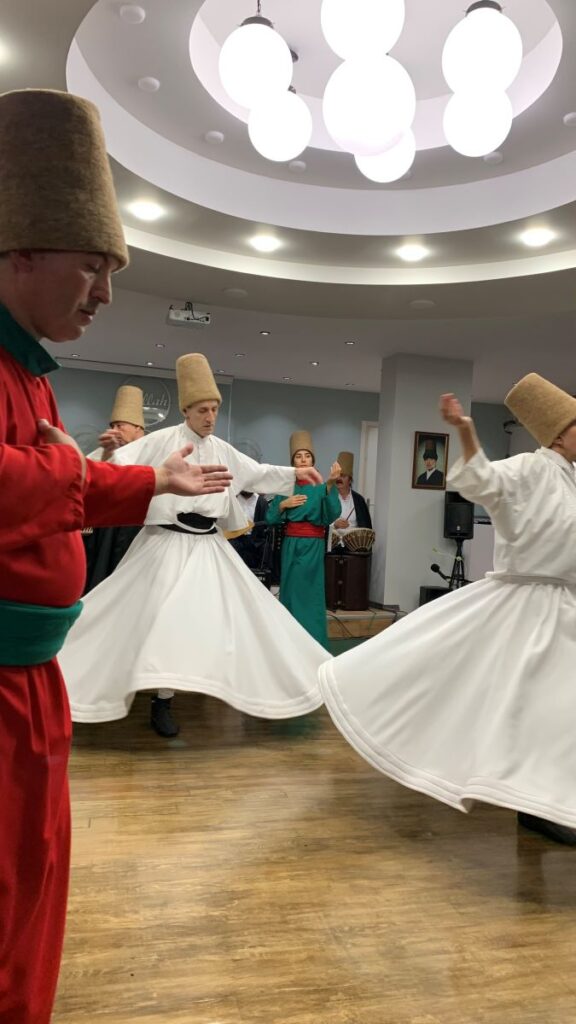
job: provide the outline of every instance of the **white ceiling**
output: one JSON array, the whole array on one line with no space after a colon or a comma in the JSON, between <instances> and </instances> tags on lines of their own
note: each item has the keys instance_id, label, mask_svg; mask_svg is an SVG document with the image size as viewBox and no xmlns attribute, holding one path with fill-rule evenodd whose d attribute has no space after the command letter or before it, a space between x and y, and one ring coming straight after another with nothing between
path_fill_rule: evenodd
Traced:
<instances>
[{"instance_id":1,"label":"white ceiling","mask_svg":"<svg viewBox=\"0 0 576 1024\"><path fill-rule=\"evenodd\" d=\"M411 178L389 186L376 186L359 176L349 155L310 147L302 156L307 168L299 174L260 158L248 144L245 125L211 97L191 69L187 40L195 17L200 15L217 42L256 6L254 1L140 0L147 16L141 26L123 23L116 0L4 0L0 14L0 37L9 55L0 65L0 88L32 86L66 88L66 60L71 76L84 74L82 91L99 99L113 162L117 190L132 252L132 266L118 278L116 304L102 315L80 344L58 347L73 365L141 368L147 374L170 369L176 356L189 349L205 351L215 368L237 377L277 381L289 376L298 384L378 390L381 357L399 352L473 359L475 399L496 402L518 375L533 368L576 391L573 345L576 309L576 129L563 126L562 116L576 108L573 52L576 39L576 6L572 0L509 0L506 9L522 30L526 56L534 61L550 41L556 19L563 35L563 56L551 86L531 107L518 115L498 165L463 158L446 147L419 150ZM439 55L446 30L462 15L462 0L406 0L407 28L394 53L409 68L424 102L440 95ZM320 93L332 59L317 29L319 0L263 0L263 8L300 54L294 80L300 92ZM194 333L164 325L168 303L187 300L212 313L211 327ZM127 203L137 198L157 199L167 212L160 221L145 225L127 213ZM517 238L525 226L551 226L557 237L545 251L527 251ZM431 251L426 263L408 267L398 260L395 249L406 239L423 241ZM247 240L261 228L276 235L283 245L273 256L255 255ZM146 74L159 78L162 87L154 95L140 92L136 81ZM203 140L207 130L220 130L226 138L219 147ZM424 298L435 305L422 309L411 304ZM179 173L187 167L191 173L184 189Z\"/></svg>"}]
</instances>

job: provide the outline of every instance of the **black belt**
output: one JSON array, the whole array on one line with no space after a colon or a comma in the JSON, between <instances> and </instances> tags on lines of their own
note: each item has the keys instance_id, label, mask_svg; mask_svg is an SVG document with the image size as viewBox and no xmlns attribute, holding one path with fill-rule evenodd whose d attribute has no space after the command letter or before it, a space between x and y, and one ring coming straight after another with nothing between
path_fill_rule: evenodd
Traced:
<instances>
[{"instance_id":1,"label":"black belt","mask_svg":"<svg viewBox=\"0 0 576 1024\"><path fill-rule=\"evenodd\" d=\"M193 513L181 513L176 516L178 521L182 526L175 524L161 524L161 528L180 533L188 534L209 535L217 533L216 522L216 518L205 517L199 514Z\"/></svg>"}]
</instances>

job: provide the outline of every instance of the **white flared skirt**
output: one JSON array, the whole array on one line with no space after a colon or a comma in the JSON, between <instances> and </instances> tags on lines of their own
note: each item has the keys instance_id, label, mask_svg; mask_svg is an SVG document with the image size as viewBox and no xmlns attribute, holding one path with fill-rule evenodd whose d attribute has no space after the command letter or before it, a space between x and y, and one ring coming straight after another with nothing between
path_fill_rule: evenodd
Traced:
<instances>
[{"instance_id":1,"label":"white flared skirt","mask_svg":"<svg viewBox=\"0 0 576 1024\"><path fill-rule=\"evenodd\" d=\"M86 596L82 615L70 633L59 658L68 690L74 722L112 721L127 715L137 690L165 688L209 694L250 715L276 719L298 716L318 708L322 702L317 679L318 667L330 656L298 623L249 570L223 535L186 535L156 527L144 527L113 574Z\"/></svg>"},{"instance_id":2,"label":"white flared skirt","mask_svg":"<svg viewBox=\"0 0 576 1024\"><path fill-rule=\"evenodd\" d=\"M368 642L322 665L319 672L322 694L333 720L349 743L375 768L408 787L430 795L464 812L477 800L520 810L576 828L576 588L549 582L505 582L488 577L422 607Z\"/></svg>"}]
</instances>

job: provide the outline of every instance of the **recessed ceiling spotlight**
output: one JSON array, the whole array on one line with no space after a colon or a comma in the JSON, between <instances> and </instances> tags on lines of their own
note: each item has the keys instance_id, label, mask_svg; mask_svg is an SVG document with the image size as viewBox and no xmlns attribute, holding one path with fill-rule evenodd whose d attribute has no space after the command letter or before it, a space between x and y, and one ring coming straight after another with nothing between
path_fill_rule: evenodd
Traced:
<instances>
[{"instance_id":1,"label":"recessed ceiling spotlight","mask_svg":"<svg viewBox=\"0 0 576 1024\"><path fill-rule=\"evenodd\" d=\"M542 227L540 228L532 228L527 230L520 235L520 239L526 246L534 248L542 247L548 245L556 236L554 232L547 228Z\"/></svg>"},{"instance_id":2,"label":"recessed ceiling spotlight","mask_svg":"<svg viewBox=\"0 0 576 1024\"><path fill-rule=\"evenodd\" d=\"M242 298L247 297L248 293L246 289L239 287L228 287L223 289L223 293L231 297L238 298Z\"/></svg>"},{"instance_id":3,"label":"recessed ceiling spotlight","mask_svg":"<svg viewBox=\"0 0 576 1024\"><path fill-rule=\"evenodd\" d=\"M215 372L220 375L224 374L225 372L225 370L221 369L217 369Z\"/></svg>"},{"instance_id":4,"label":"recessed ceiling spotlight","mask_svg":"<svg viewBox=\"0 0 576 1024\"><path fill-rule=\"evenodd\" d=\"M245 357L245 353L241 352L237 352L233 354L235 358L241 358Z\"/></svg>"},{"instance_id":5,"label":"recessed ceiling spotlight","mask_svg":"<svg viewBox=\"0 0 576 1024\"><path fill-rule=\"evenodd\" d=\"M349 340L345 342L346 347L347 346L353 346L357 343L356 342L352 340Z\"/></svg>"},{"instance_id":6,"label":"recessed ceiling spotlight","mask_svg":"<svg viewBox=\"0 0 576 1024\"><path fill-rule=\"evenodd\" d=\"M502 163L504 159L503 153L497 150L490 153L484 155L482 158L485 163L489 165L498 165Z\"/></svg>"},{"instance_id":7,"label":"recessed ceiling spotlight","mask_svg":"<svg viewBox=\"0 0 576 1024\"><path fill-rule=\"evenodd\" d=\"M154 363L152 361L148 361L144 364L148 367L150 367L154 366Z\"/></svg>"},{"instance_id":8,"label":"recessed ceiling spotlight","mask_svg":"<svg viewBox=\"0 0 576 1024\"><path fill-rule=\"evenodd\" d=\"M138 88L145 93L156 93L160 88L160 80L151 76L145 76L138 79Z\"/></svg>"},{"instance_id":9,"label":"recessed ceiling spotlight","mask_svg":"<svg viewBox=\"0 0 576 1024\"><path fill-rule=\"evenodd\" d=\"M434 300L423 298L419 299L415 299L410 302L410 307L416 310L423 310L433 308L436 304Z\"/></svg>"},{"instance_id":10,"label":"recessed ceiling spotlight","mask_svg":"<svg viewBox=\"0 0 576 1024\"><path fill-rule=\"evenodd\" d=\"M563 116L563 124L568 127L576 127L576 112L570 112Z\"/></svg>"},{"instance_id":11,"label":"recessed ceiling spotlight","mask_svg":"<svg viewBox=\"0 0 576 1024\"><path fill-rule=\"evenodd\" d=\"M307 169L307 165L305 161L301 160L292 160L288 166L290 171L296 174L304 173Z\"/></svg>"},{"instance_id":12,"label":"recessed ceiling spotlight","mask_svg":"<svg viewBox=\"0 0 576 1024\"><path fill-rule=\"evenodd\" d=\"M128 211L138 219L150 222L155 221L164 215L164 209L157 203L153 201L142 200L138 200L131 203L127 206Z\"/></svg>"},{"instance_id":13,"label":"recessed ceiling spotlight","mask_svg":"<svg viewBox=\"0 0 576 1024\"><path fill-rule=\"evenodd\" d=\"M122 20L129 24L140 24L146 19L146 11L142 6L134 4L122 4L119 10L119 14Z\"/></svg>"},{"instance_id":14,"label":"recessed ceiling spotlight","mask_svg":"<svg viewBox=\"0 0 576 1024\"><path fill-rule=\"evenodd\" d=\"M293 380L293 378L289 376L284 376L282 379L283 381L288 382Z\"/></svg>"},{"instance_id":15,"label":"recessed ceiling spotlight","mask_svg":"<svg viewBox=\"0 0 576 1024\"><path fill-rule=\"evenodd\" d=\"M356 385L353 383L346 383L345 386L347 388L353 387Z\"/></svg>"},{"instance_id":16,"label":"recessed ceiling spotlight","mask_svg":"<svg viewBox=\"0 0 576 1024\"><path fill-rule=\"evenodd\" d=\"M425 247L419 244L413 243L402 245L395 253L403 260L409 262L419 262L427 256L429 255L429 250Z\"/></svg>"},{"instance_id":17,"label":"recessed ceiling spotlight","mask_svg":"<svg viewBox=\"0 0 576 1024\"><path fill-rule=\"evenodd\" d=\"M263 336L268 336L272 333L268 330L262 330L258 333Z\"/></svg>"},{"instance_id":18,"label":"recessed ceiling spotlight","mask_svg":"<svg viewBox=\"0 0 576 1024\"><path fill-rule=\"evenodd\" d=\"M204 135L204 140L211 145L221 145L224 141L225 137L223 132L216 130L208 130Z\"/></svg>"},{"instance_id":19,"label":"recessed ceiling spotlight","mask_svg":"<svg viewBox=\"0 0 576 1024\"><path fill-rule=\"evenodd\" d=\"M75 353L72 353L71 356L72 359L77 359L79 358L79 354Z\"/></svg>"},{"instance_id":20,"label":"recessed ceiling spotlight","mask_svg":"<svg viewBox=\"0 0 576 1024\"><path fill-rule=\"evenodd\" d=\"M250 241L251 246L258 251L264 253L271 253L280 248L282 243L276 238L269 235L259 235L251 237Z\"/></svg>"},{"instance_id":21,"label":"recessed ceiling spotlight","mask_svg":"<svg viewBox=\"0 0 576 1024\"><path fill-rule=\"evenodd\" d=\"M163 343L156 343L155 346L158 349L163 349L165 348L165 344Z\"/></svg>"},{"instance_id":22,"label":"recessed ceiling spotlight","mask_svg":"<svg viewBox=\"0 0 576 1024\"><path fill-rule=\"evenodd\" d=\"M310 361L310 365L314 367L318 367L320 365L319 361Z\"/></svg>"}]
</instances>

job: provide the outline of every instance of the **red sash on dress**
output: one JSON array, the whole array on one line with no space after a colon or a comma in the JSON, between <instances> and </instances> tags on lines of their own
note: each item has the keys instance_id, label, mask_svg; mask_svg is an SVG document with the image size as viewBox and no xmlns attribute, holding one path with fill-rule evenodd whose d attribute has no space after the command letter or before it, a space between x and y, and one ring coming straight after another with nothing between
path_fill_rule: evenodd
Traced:
<instances>
[{"instance_id":1,"label":"red sash on dress","mask_svg":"<svg viewBox=\"0 0 576 1024\"><path fill-rule=\"evenodd\" d=\"M325 539L325 527L315 525L305 521L300 522L289 522L286 527L285 536Z\"/></svg>"}]
</instances>

